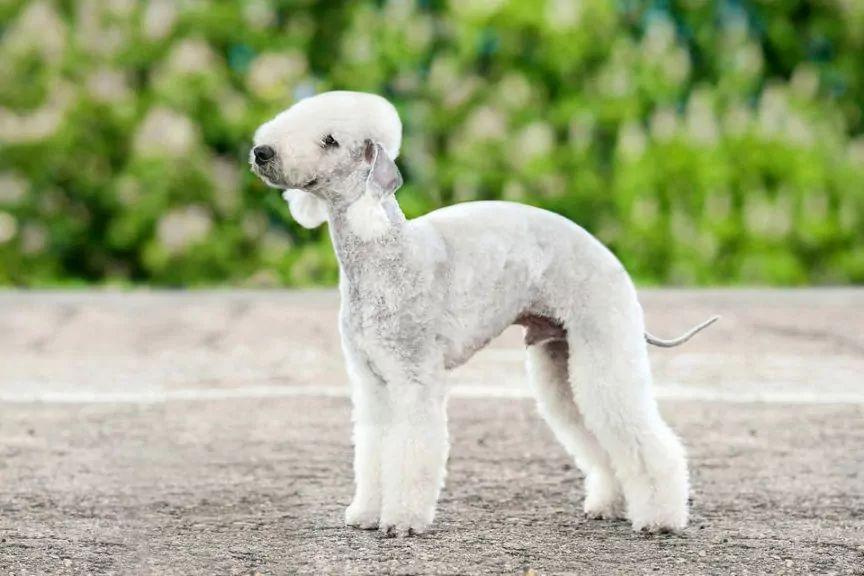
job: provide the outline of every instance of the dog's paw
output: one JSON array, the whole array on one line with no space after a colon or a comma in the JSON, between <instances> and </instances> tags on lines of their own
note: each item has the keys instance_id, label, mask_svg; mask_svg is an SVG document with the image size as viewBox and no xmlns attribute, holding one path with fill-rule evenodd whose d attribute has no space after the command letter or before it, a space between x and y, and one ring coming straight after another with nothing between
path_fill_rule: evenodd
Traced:
<instances>
[{"instance_id":1,"label":"dog's paw","mask_svg":"<svg viewBox=\"0 0 864 576\"><path fill-rule=\"evenodd\" d=\"M633 522L632 527L633 531L645 534L672 534L680 532L686 526L682 525L678 525L674 526L660 523L650 523L646 524Z\"/></svg>"},{"instance_id":2,"label":"dog's paw","mask_svg":"<svg viewBox=\"0 0 864 576\"><path fill-rule=\"evenodd\" d=\"M624 499L614 477L593 474L586 479L586 494L583 507L584 513L587 518L596 519L618 520L626 517Z\"/></svg>"},{"instance_id":3,"label":"dog's paw","mask_svg":"<svg viewBox=\"0 0 864 576\"><path fill-rule=\"evenodd\" d=\"M379 531L384 537L405 537L423 534L431 523L431 518L425 518L418 516L411 515L402 517L390 517L382 516Z\"/></svg>"},{"instance_id":4,"label":"dog's paw","mask_svg":"<svg viewBox=\"0 0 864 576\"><path fill-rule=\"evenodd\" d=\"M379 517L380 515L378 510L360 506L353 503L345 510L345 521L346 525L357 528L367 530L373 530L379 528Z\"/></svg>"},{"instance_id":5,"label":"dog's paw","mask_svg":"<svg viewBox=\"0 0 864 576\"><path fill-rule=\"evenodd\" d=\"M396 537L408 537L423 534L428 526L402 524L384 523L382 522L379 528L381 535L389 538Z\"/></svg>"},{"instance_id":6,"label":"dog's paw","mask_svg":"<svg viewBox=\"0 0 864 576\"><path fill-rule=\"evenodd\" d=\"M632 529L637 532L662 534L678 532L684 529L687 524L687 510L686 508L675 510L659 510L652 513L641 513L632 515Z\"/></svg>"},{"instance_id":7,"label":"dog's paw","mask_svg":"<svg viewBox=\"0 0 864 576\"><path fill-rule=\"evenodd\" d=\"M622 520L626 518L626 514L624 509L624 505L622 501L602 502L594 502L586 498L583 509L585 517L589 519Z\"/></svg>"}]
</instances>

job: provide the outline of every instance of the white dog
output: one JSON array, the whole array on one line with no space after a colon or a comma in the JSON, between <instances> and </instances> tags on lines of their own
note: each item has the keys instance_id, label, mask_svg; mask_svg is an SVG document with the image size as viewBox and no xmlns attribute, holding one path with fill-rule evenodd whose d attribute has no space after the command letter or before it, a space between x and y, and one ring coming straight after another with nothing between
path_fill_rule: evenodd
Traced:
<instances>
[{"instance_id":1,"label":"white dog","mask_svg":"<svg viewBox=\"0 0 864 576\"><path fill-rule=\"evenodd\" d=\"M341 270L341 336L353 388L356 493L346 512L347 525L401 535L423 532L431 523L444 478L448 449L444 372L463 363L511 324L524 325L529 377L543 415L586 476L585 512L589 517L629 518L635 530L675 530L687 525L688 474L683 445L661 418L652 394L646 341L665 346L680 344L713 319L672 342L647 335L635 289L622 265L600 242L571 221L541 209L505 202L470 202L439 210L407 222L393 195L403 181L394 162L401 146L401 123L395 108L380 96L348 92L328 92L299 102L257 129L250 161L253 171L272 186L283 189L293 215L303 226L314 227L327 220Z\"/></svg>"}]
</instances>

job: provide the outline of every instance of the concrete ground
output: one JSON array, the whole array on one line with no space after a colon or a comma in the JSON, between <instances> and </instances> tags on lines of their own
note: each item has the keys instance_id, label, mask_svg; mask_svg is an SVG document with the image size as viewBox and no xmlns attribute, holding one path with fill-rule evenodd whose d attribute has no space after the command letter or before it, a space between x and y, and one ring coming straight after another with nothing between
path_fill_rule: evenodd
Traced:
<instances>
[{"instance_id":1,"label":"concrete ground","mask_svg":"<svg viewBox=\"0 0 864 576\"><path fill-rule=\"evenodd\" d=\"M652 536L632 533L627 523L590 520L581 517L581 477L537 414L524 381L520 335L514 327L454 374L450 416L452 446L447 483L434 527L425 535L409 539L388 539L342 526L343 510L352 495L349 402L336 331L337 298L333 292L79 293L0 293L0 574L775 574L864 574L864 291L642 291L650 330L668 337L715 312L724 319L683 348L651 351L662 412L688 445L693 485L691 525L680 535Z\"/></svg>"}]
</instances>

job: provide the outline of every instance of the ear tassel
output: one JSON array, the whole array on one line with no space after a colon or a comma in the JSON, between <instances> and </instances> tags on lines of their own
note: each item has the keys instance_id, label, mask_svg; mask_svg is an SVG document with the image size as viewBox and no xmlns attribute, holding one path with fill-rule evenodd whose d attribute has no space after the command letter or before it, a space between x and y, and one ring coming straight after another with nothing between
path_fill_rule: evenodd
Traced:
<instances>
[{"instance_id":1,"label":"ear tassel","mask_svg":"<svg viewBox=\"0 0 864 576\"><path fill-rule=\"evenodd\" d=\"M289 205L289 209L293 218L304 228L312 229L317 227L327 220L327 212L325 203L318 198L302 190L294 189L283 190L282 197Z\"/></svg>"},{"instance_id":2,"label":"ear tassel","mask_svg":"<svg viewBox=\"0 0 864 576\"><path fill-rule=\"evenodd\" d=\"M384 235L390 226L390 221L382 205L381 198L373 191L371 186L367 183L364 193L347 208L346 216L352 231L363 241L371 241Z\"/></svg>"}]
</instances>

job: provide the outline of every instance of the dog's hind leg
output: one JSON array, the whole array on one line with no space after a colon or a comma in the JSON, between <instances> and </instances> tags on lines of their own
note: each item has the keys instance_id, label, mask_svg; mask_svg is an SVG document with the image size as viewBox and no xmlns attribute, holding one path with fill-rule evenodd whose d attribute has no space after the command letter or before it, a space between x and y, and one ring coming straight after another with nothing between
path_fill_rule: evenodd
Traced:
<instances>
[{"instance_id":1,"label":"dog's hind leg","mask_svg":"<svg viewBox=\"0 0 864 576\"><path fill-rule=\"evenodd\" d=\"M688 474L684 450L680 441L662 419L651 390L651 379L641 311L634 293L608 290L599 304L585 309L583 315L567 329L570 348L569 368L574 392L588 427L609 455L617 477L621 482L627 505L627 515L635 530L663 531L681 529L687 524Z\"/></svg>"},{"instance_id":2,"label":"dog's hind leg","mask_svg":"<svg viewBox=\"0 0 864 576\"><path fill-rule=\"evenodd\" d=\"M614 474L609 457L596 438L586 427L580 410L575 400L568 376L568 345L566 341L557 340L528 346L526 363L530 383L537 399L539 411L551 428L557 438L585 475L585 492L584 510L587 517L612 519L624 517L624 502L619 483Z\"/></svg>"}]
</instances>

